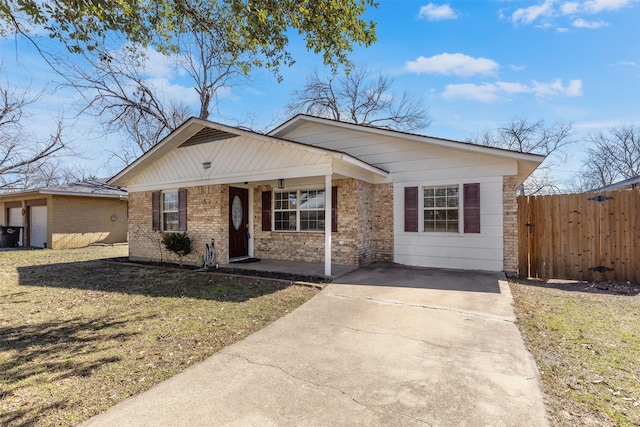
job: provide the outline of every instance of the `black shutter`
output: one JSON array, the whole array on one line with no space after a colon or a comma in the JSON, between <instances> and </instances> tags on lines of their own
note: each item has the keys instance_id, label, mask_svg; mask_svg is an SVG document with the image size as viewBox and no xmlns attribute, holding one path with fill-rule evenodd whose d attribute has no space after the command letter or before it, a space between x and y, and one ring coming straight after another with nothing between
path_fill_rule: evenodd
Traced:
<instances>
[{"instance_id":1,"label":"black shutter","mask_svg":"<svg viewBox=\"0 0 640 427\"><path fill-rule=\"evenodd\" d=\"M272 194L271 191L262 191L262 231L271 231L271 223L272 225L271 216L271 198Z\"/></svg>"},{"instance_id":2,"label":"black shutter","mask_svg":"<svg viewBox=\"0 0 640 427\"><path fill-rule=\"evenodd\" d=\"M178 194L179 218L179 228L178 226L179 231L187 231L187 189L179 189Z\"/></svg>"},{"instance_id":3,"label":"black shutter","mask_svg":"<svg viewBox=\"0 0 640 427\"><path fill-rule=\"evenodd\" d=\"M418 232L418 222L419 218L418 211L418 187L405 187L404 192L404 218L405 222L404 229L405 232Z\"/></svg>"},{"instance_id":4,"label":"black shutter","mask_svg":"<svg viewBox=\"0 0 640 427\"><path fill-rule=\"evenodd\" d=\"M464 211L464 233L480 233L480 183L472 183L470 184L464 184L463 189Z\"/></svg>"},{"instance_id":5,"label":"black shutter","mask_svg":"<svg viewBox=\"0 0 640 427\"><path fill-rule=\"evenodd\" d=\"M337 232L338 230L338 217L337 219L338 211L338 187L333 185L332 190L332 196L331 194L332 202L332 208L331 213L332 217L331 230L333 232Z\"/></svg>"},{"instance_id":6,"label":"black shutter","mask_svg":"<svg viewBox=\"0 0 640 427\"><path fill-rule=\"evenodd\" d=\"M160 231L160 192L156 191L152 193L152 227L153 231Z\"/></svg>"}]
</instances>

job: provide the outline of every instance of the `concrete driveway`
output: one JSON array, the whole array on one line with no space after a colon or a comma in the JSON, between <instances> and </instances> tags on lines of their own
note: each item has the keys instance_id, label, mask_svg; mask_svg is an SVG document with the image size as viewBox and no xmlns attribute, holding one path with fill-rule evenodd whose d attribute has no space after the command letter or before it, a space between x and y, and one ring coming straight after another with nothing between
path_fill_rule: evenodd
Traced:
<instances>
[{"instance_id":1,"label":"concrete driveway","mask_svg":"<svg viewBox=\"0 0 640 427\"><path fill-rule=\"evenodd\" d=\"M539 386L538 371L515 325L510 292L502 274L424 269L375 264L343 277L301 307L273 324L148 391L125 401L86 423L91 426L208 426L212 425L263 426L301 425L308 426L351 426L355 425L416 426L547 426L548 422Z\"/></svg>"}]
</instances>

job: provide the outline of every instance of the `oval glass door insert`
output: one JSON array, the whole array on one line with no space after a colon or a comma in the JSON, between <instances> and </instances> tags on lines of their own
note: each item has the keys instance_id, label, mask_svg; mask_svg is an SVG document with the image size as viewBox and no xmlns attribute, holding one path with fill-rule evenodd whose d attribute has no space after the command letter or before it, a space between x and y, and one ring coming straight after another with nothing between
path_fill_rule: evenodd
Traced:
<instances>
[{"instance_id":1,"label":"oval glass door insert","mask_svg":"<svg viewBox=\"0 0 640 427\"><path fill-rule=\"evenodd\" d=\"M242 202L237 194L232 201L232 222L235 229L237 230L241 227L243 219L243 215Z\"/></svg>"}]
</instances>

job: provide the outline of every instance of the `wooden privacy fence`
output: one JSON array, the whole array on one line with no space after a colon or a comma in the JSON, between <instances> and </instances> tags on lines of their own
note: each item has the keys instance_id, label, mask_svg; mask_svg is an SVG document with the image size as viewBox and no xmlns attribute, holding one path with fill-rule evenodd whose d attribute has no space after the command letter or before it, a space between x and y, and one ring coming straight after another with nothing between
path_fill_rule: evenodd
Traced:
<instances>
[{"instance_id":1,"label":"wooden privacy fence","mask_svg":"<svg viewBox=\"0 0 640 427\"><path fill-rule=\"evenodd\" d=\"M608 192L518 197L518 242L519 275L544 279L552 278L597 281L629 281L640 283L640 190L619 190Z\"/></svg>"}]
</instances>

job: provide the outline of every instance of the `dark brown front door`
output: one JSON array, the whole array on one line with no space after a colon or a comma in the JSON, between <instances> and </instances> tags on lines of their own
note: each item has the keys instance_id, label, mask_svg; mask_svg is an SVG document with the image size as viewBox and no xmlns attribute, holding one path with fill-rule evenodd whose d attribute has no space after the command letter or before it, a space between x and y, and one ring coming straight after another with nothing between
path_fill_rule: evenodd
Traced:
<instances>
[{"instance_id":1,"label":"dark brown front door","mask_svg":"<svg viewBox=\"0 0 640 427\"><path fill-rule=\"evenodd\" d=\"M229 257L234 258L248 256L248 189L229 187Z\"/></svg>"}]
</instances>

